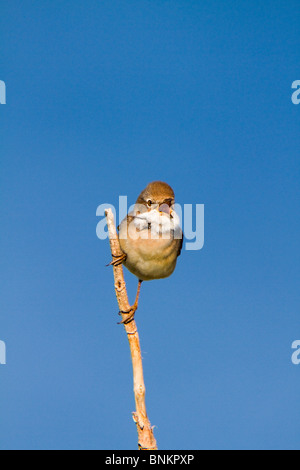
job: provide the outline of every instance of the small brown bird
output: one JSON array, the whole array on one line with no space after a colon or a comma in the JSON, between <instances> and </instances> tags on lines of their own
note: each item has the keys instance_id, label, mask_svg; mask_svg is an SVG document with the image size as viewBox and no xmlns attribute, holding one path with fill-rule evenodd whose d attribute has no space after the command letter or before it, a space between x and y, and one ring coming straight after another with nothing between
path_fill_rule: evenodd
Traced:
<instances>
[{"instance_id":1,"label":"small brown bird","mask_svg":"<svg viewBox=\"0 0 300 470\"><path fill-rule=\"evenodd\" d=\"M121 323L128 323L133 320L136 311L138 307L139 296L142 282L157 279L167 278L172 274L176 266L177 259L181 252L183 243L183 235L180 225L180 220L174 209L175 199L174 192L168 184L160 181L156 181L151 183L142 191L137 200L133 211L127 215L118 228L119 232L120 245L124 254L110 264L117 265L123 263L129 271L139 278L138 289L136 299L134 304L128 312L119 312L127 315L127 318Z\"/></svg>"}]
</instances>

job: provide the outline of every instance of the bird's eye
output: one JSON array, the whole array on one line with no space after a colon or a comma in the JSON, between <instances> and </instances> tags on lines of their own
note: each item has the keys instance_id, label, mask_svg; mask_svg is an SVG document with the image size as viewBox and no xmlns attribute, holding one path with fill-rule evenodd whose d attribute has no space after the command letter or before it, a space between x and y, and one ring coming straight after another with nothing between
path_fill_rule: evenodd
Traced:
<instances>
[{"instance_id":1,"label":"bird's eye","mask_svg":"<svg viewBox=\"0 0 300 470\"><path fill-rule=\"evenodd\" d=\"M152 206L152 202L153 201L149 200L147 202L148 207L151 207Z\"/></svg>"},{"instance_id":2,"label":"bird's eye","mask_svg":"<svg viewBox=\"0 0 300 470\"><path fill-rule=\"evenodd\" d=\"M166 199L164 203L168 205L170 208L174 203L175 202L171 199Z\"/></svg>"}]
</instances>

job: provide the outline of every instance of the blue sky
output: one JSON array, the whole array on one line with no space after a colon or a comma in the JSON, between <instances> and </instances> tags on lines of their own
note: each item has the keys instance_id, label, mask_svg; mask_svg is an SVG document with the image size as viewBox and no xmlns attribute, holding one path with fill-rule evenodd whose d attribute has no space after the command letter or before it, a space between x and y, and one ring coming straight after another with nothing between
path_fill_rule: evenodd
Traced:
<instances>
[{"instance_id":1,"label":"blue sky","mask_svg":"<svg viewBox=\"0 0 300 470\"><path fill-rule=\"evenodd\" d=\"M300 368L291 363L292 342L300 339L299 316L299 133L300 107L291 104L292 82L300 79L299 48L300 5L298 0L248 1L119 0L2 1L0 23L0 77L7 85L7 105L0 108L1 140L0 183L1 246L0 338L7 346L7 366L0 366L0 449L136 449L136 431L130 415L134 408L130 358L126 336L118 321L111 271L103 266L110 260L108 242L96 238L96 208L103 203L118 204L118 195L127 195L130 205L148 182L161 178L173 186L179 203L205 204L205 245L202 251L183 251L175 273L167 280L144 283L137 318L144 359L148 411L160 449L299 449L299 400ZM136 279L126 271L130 299L135 295Z\"/></svg>"}]
</instances>

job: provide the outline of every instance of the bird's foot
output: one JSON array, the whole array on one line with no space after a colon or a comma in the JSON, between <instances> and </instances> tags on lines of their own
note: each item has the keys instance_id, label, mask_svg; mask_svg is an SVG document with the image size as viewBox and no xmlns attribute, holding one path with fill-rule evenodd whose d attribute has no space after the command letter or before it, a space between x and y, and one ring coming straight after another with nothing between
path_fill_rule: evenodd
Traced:
<instances>
[{"instance_id":1,"label":"bird's foot","mask_svg":"<svg viewBox=\"0 0 300 470\"><path fill-rule=\"evenodd\" d=\"M139 298L141 287L143 281L141 280L139 280L137 293L135 303L126 311L119 311L119 315L124 316L124 317L120 323L118 324L124 324L124 325L128 324L134 320L135 314L138 308L139 302Z\"/></svg>"},{"instance_id":2,"label":"bird's foot","mask_svg":"<svg viewBox=\"0 0 300 470\"><path fill-rule=\"evenodd\" d=\"M117 324L122 324L126 325L133 321L135 317L135 314L137 310L137 305L133 305L129 310L125 311L119 311L119 315L122 316L122 315L126 315L126 317L120 322Z\"/></svg>"},{"instance_id":3,"label":"bird's foot","mask_svg":"<svg viewBox=\"0 0 300 470\"><path fill-rule=\"evenodd\" d=\"M118 256L114 255L113 256L114 260L107 265L108 266L116 266L114 267L121 265L126 260L127 256L127 255L123 253L123 254Z\"/></svg>"}]
</instances>

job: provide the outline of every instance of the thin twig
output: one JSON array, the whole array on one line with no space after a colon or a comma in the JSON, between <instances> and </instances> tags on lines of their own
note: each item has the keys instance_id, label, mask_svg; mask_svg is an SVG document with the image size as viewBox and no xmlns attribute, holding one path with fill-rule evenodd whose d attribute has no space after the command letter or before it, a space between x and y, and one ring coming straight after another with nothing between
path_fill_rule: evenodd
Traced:
<instances>
[{"instance_id":1,"label":"thin twig","mask_svg":"<svg viewBox=\"0 0 300 470\"><path fill-rule=\"evenodd\" d=\"M133 369L133 375L134 391L136 407L136 412L133 413L133 418L137 426L138 436L138 445L140 450L157 450L157 445L150 422L147 416L145 400L145 389L141 351L139 337L135 320L129 323L124 325L129 342ZM127 293L126 284L124 278L123 265L113 266L115 286L115 290L118 302L120 312L124 312L129 311L130 307ZM123 254L122 253L112 211L109 209L105 212L107 221L110 244L113 259ZM126 314L122 314L122 319L126 320Z\"/></svg>"}]
</instances>

